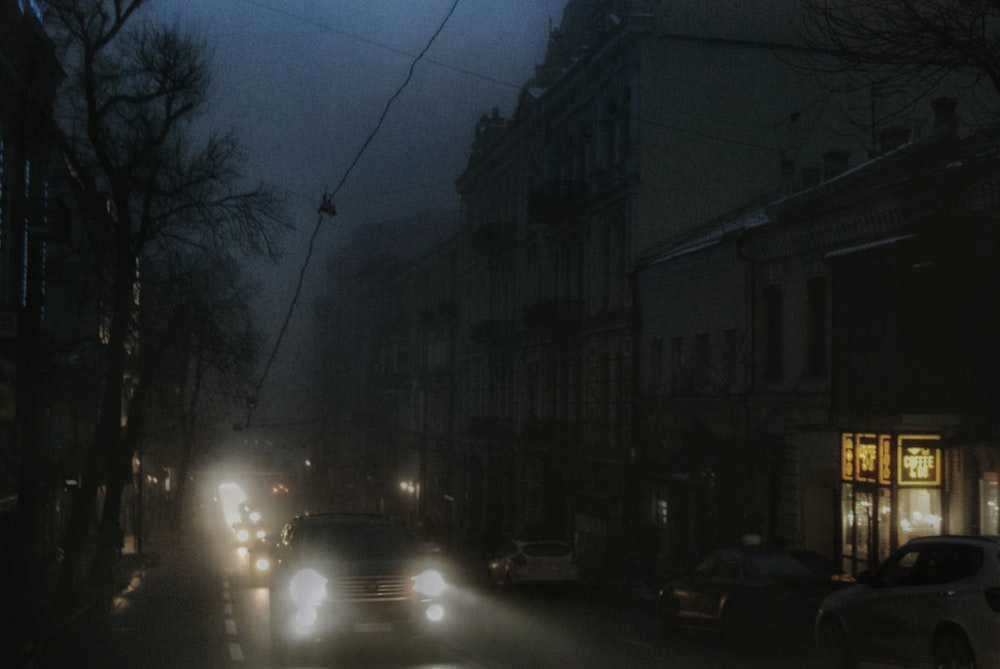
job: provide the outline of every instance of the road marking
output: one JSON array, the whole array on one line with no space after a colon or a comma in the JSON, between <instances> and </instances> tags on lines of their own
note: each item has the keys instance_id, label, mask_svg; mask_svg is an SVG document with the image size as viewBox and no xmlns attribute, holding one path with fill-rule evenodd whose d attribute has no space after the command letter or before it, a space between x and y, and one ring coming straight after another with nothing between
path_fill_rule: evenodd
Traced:
<instances>
[{"instance_id":1,"label":"road marking","mask_svg":"<svg viewBox=\"0 0 1000 669\"><path fill-rule=\"evenodd\" d=\"M244 661L244 657L239 643L232 642L228 644L229 650L229 654L232 661L240 662Z\"/></svg>"},{"instance_id":2,"label":"road marking","mask_svg":"<svg viewBox=\"0 0 1000 669\"><path fill-rule=\"evenodd\" d=\"M227 616L232 616L233 612L233 609L232 604L227 602L224 606L224 614Z\"/></svg>"},{"instance_id":3,"label":"road marking","mask_svg":"<svg viewBox=\"0 0 1000 669\"><path fill-rule=\"evenodd\" d=\"M225 622L226 630L228 635L233 636L237 635L237 630L235 621L231 619L226 619Z\"/></svg>"},{"instance_id":4,"label":"road marking","mask_svg":"<svg viewBox=\"0 0 1000 669\"><path fill-rule=\"evenodd\" d=\"M223 599L227 601L231 600L231 594L228 590L223 592Z\"/></svg>"}]
</instances>

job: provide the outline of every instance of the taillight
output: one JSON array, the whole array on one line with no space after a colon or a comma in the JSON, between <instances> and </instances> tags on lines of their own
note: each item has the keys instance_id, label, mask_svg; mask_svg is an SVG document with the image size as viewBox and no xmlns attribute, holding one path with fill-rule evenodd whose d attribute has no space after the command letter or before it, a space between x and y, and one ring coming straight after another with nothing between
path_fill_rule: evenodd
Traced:
<instances>
[{"instance_id":1,"label":"taillight","mask_svg":"<svg viewBox=\"0 0 1000 669\"><path fill-rule=\"evenodd\" d=\"M990 588L985 590L986 599L988 604L993 611L1000 613L1000 588Z\"/></svg>"}]
</instances>

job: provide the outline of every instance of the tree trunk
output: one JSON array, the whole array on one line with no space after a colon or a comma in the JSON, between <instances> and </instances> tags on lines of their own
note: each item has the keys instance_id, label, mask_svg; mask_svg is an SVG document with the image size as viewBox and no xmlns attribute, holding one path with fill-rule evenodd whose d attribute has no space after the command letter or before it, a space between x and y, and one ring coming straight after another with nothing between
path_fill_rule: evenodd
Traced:
<instances>
[{"instance_id":1,"label":"tree trunk","mask_svg":"<svg viewBox=\"0 0 1000 669\"><path fill-rule=\"evenodd\" d=\"M101 485L110 484L104 505L110 503L120 509L121 482L118 472L121 466L123 392L127 353L126 344L132 312L135 267L133 258L124 251L130 247L125 243L120 254L113 290L113 307L107 348L108 354L101 410L79 491L76 497L64 540L64 559L60 575L60 592L73 598L78 592L77 576L82 571L90 532L95 527L97 492ZM111 522L118 523L117 515L109 519L102 513L101 531L97 534L98 546L91 572L91 577L109 574L108 560L117 554L118 531L113 532L104 523ZM130 467L130 455L125 466Z\"/></svg>"}]
</instances>

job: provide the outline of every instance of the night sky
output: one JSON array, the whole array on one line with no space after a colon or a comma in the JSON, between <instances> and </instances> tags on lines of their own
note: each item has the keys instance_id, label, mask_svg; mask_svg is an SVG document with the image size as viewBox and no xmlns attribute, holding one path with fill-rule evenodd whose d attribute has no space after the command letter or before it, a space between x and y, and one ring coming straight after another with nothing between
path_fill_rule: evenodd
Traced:
<instances>
[{"instance_id":1,"label":"night sky","mask_svg":"<svg viewBox=\"0 0 1000 669\"><path fill-rule=\"evenodd\" d=\"M289 222L295 229L282 241L283 258L279 264L256 264L248 269L263 289L259 306L268 355L293 298L322 195L338 186L376 125L388 101L403 83L412 64L451 10L455 0L218 0L199 2L161 2L153 3L153 16L175 21L204 39L210 47L214 81L205 122L216 130L234 128L250 155L241 172L251 182L265 181L287 200ZM422 211L459 207L454 183L467 163L477 118L497 107L504 116L513 112L521 88L543 61L550 27L559 25L565 0L461 0L389 111L381 127L335 197L338 217L324 220L289 329L261 395L261 414L269 415L268 400L285 395L277 387L306 373L312 332L311 304L324 283L323 270L330 249L343 243L348 232L381 220L406 218Z\"/></svg>"}]
</instances>

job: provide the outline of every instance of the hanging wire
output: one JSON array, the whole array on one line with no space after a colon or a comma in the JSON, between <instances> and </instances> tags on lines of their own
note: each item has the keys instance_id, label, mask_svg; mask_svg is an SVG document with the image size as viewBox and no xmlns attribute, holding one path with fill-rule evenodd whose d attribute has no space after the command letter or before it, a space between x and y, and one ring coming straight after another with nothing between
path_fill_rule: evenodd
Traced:
<instances>
[{"instance_id":1,"label":"hanging wire","mask_svg":"<svg viewBox=\"0 0 1000 669\"><path fill-rule=\"evenodd\" d=\"M383 125L393 104L410 82L416 67L433 44L457 8L459 0L454 0L446 15L421 51L412 60L406 77L386 103L373 130L368 135L332 192L324 192L318 211L317 219L310 236L306 254L300 269L296 287L274 345L269 355L263 371L254 388L253 395L247 400L247 414L246 427L249 428L252 415L257 406L258 397L275 360L301 294L304 278L311 259L324 216L336 216L336 210L333 200Z\"/></svg>"}]
</instances>

